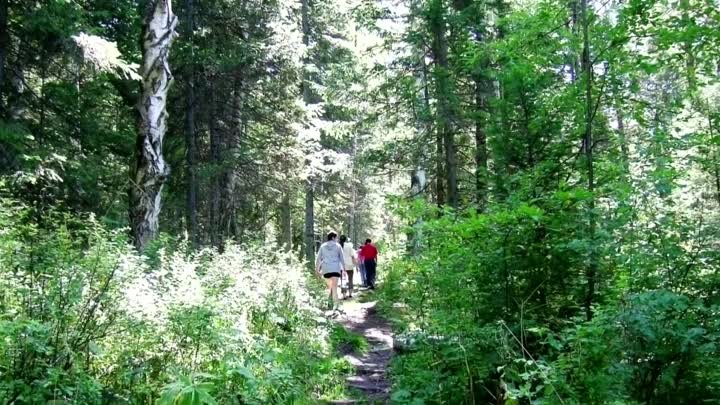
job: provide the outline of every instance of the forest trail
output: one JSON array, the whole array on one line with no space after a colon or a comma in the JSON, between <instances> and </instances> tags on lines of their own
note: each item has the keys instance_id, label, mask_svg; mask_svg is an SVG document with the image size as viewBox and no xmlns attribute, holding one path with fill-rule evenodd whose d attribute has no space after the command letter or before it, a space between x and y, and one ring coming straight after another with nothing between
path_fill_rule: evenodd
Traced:
<instances>
[{"instance_id":1,"label":"forest trail","mask_svg":"<svg viewBox=\"0 0 720 405\"><path fill-rule=\"evenodd\" d=\"M363 295L362 293L353 300L344 301L342 307L344 314L336 320L349 331L361 335L367 340L369 348L366 353L358 353L350 351L343 353L345 357L355 368L355 373L346 379L348 389L355 398L351 399L331 401L331 404L343 405L356 404L363 404L374 405L389 404L390 389L391 385L387 372L389 364L393 354L393 337L391 328L388 322L379 315L376 308L377 301L362 302Z\"/></svg>"}]
</instances>

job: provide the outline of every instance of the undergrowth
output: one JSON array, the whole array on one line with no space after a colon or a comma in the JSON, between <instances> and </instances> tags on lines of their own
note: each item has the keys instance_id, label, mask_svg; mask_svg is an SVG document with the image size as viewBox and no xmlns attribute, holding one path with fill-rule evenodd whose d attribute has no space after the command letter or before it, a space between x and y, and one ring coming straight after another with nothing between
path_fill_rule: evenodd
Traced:
<instances>
[{"instance_id":1,"label":"undergrowth","mask_svg":"<svg viewBox=\"0 0 720 405\"><path fill-rule=\"evenodd\" d=\"M330 335L330 339L334 348L341 353L349 353L351 352L363 354L369 350L369 345L365 337L359 334L349 331L340 325L335 325L332 329Z\"/></svg>"},{"instance_id":2,"label":"undergrowth","mask_svg":"<svg viewBox=\"0 0 720 405\"><path fill-rule=\"evenodd\" d=\"M323 317L301 264L295 259L261 247L227 245L222 253L212 250L191 251L181 243L169 249L161 245L149 250L149 256L138 256L129 246L123 232L109 232L91 217L80 218L53 212L38 213L9 200L0 205L0 344L0 403L17 405L44 404L156 404L163 405L240 404L315 404L319 398L341 398L344 378L351 366L336 355L333 347L341 338L360 348L362 344L353 337L341 336Z\"/></svg>"},{"instance_id":3,"label":"undergrowth","mask_svg":"<svg viewBox=\"0 0 720 405\"><path fill-rule=\"evenodd\" d=\"M673 228L661 223L635 233L626 232L624 237L635 242L635 249L624 251L608 249L607 265L590 321L585 317L584 252L571 220L576 211L562 202L549 199L543 207L521 204L514 208L486 214L467 213L465 217L451 215L424 221L422 247L416 254L399 258L385 267L385 279L377 294L383 315L394 323L397 353L389 370L393 383L393 405L497 404L552 405L649 405L691 403L720 404L720 363L718 355L720 332L716 251L700 231L715 235L713 226L697 231L679 217ZM705 259L688 264L686 254L667 255L667 251L681 252L691 245ZM643 242L648 237L663 240L665 252ZM681 268L683 277L676 276Z\"/></svg>"}]
</instances>

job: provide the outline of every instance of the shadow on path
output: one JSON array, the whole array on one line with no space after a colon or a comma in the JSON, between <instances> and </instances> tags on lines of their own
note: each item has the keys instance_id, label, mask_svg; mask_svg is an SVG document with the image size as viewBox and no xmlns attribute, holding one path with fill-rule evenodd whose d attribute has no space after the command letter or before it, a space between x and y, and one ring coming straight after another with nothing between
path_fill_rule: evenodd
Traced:
<instances>
[{"instance_id":1,"label":"shadow on path","mask_svg":"<svg viewBox=\"0 0 720 405\"><path fill-rule=\"evenodd\" d=\"M387 373L388 366L393 354L393 336L389 323L377 314L376 301L366 302L359 302L362 295L351 300L343 301L342 308L344 314L336 320L348 330L365 337L370 347L365 354L354 353L346 354L345 358L355 367L355 373L346 380L349 391L357 393L353 399L330 401L331 404L373 404L382 405L389 404L390 389L391 385Z\"/></svg>"}]
</instances>

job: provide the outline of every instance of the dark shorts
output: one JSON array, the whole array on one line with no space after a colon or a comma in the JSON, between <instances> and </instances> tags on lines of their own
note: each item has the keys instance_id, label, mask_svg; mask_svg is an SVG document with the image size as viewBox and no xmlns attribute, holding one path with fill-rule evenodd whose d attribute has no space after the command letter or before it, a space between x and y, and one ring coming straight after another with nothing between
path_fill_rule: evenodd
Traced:
<instances>
[{"instance_id":1,"label":"dark shorts","mask_svg":"<svg viewBox=\"0 0 720 405\"><path fill-rule=\"evenodd\" d=\"M334 277L341 277L341 274L337 272L329 272L331 273L327 273L323 274L323 277L327 279Z\"/></svg>"}]
</instances>

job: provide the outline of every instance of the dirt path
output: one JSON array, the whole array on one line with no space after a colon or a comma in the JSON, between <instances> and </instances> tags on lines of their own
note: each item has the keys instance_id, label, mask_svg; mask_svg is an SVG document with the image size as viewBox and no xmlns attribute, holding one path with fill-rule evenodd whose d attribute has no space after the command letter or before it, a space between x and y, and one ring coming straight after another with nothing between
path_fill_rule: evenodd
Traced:
<instances>
[{"instance_id":1,"label":"dirt path","mask_svg":"<svg viewBox=\"0 0 720 405\"><path fill-rule=\"evenodd\" d=\"M337 319L347 330L364 336L369 345L369 350L365 354L352 353L346 354L345 358L355 367L355 374L347 378L348 391L356 393L351 399L331 402L335 404L373 404L382 405L389 404L390 389L391 385L387 373L389 363L393 353L393 336L389 323L377 313L375 301L369 302L360 302L358 297L352 300L344 301L342 307L344 314Z\"/></svg>"}]
</instances>

